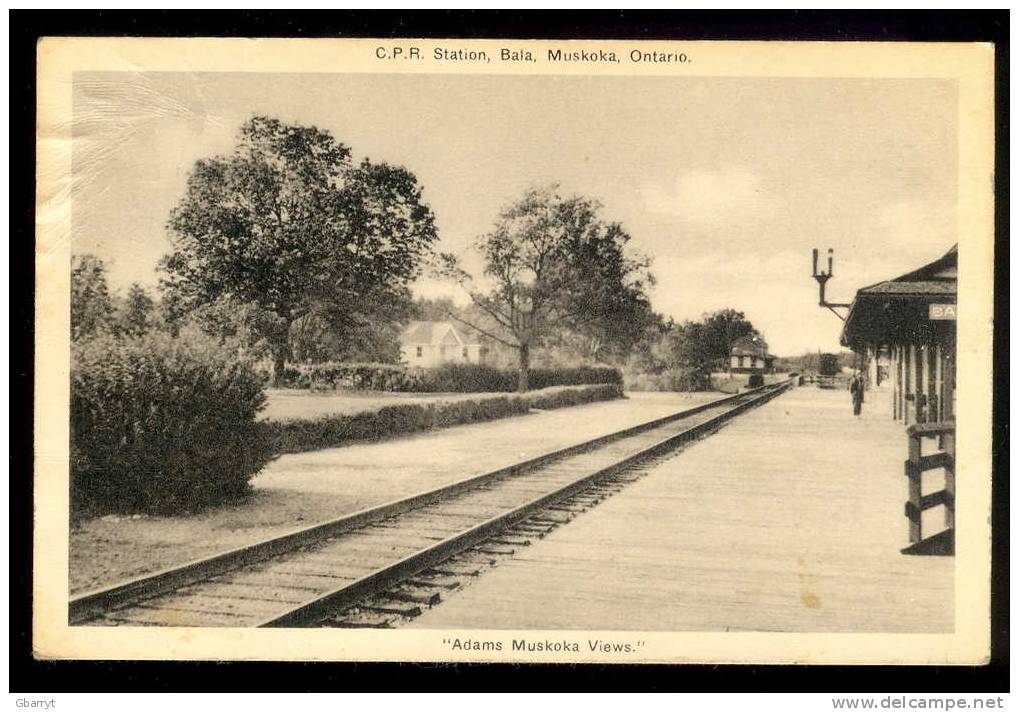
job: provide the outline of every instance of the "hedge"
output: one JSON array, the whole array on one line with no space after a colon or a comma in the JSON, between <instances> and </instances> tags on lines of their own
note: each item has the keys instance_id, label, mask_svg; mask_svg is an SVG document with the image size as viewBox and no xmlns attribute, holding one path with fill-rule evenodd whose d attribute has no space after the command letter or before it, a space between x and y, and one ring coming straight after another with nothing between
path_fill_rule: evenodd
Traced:
<instances>
[{"instance_id":1,"label":"hedge","mask_svg":"<svg viewBox=\"0 0 1019 712\"><path fill-rule=\"evenodd\" d=\"M248 488L248 482L274 455L255 416L266 400L260 374L214 340L195 334L183 334L178 338L156 333L136 338L100 337L72 344L70 470L72 507L77 516L117 512L180 513L238 496Z\"/></svg>"},{"instance_id":2,"label":"hedge","mask_svg":"<svg viewBox=\"0 0 1019 712\"><path fill-rule=\"evenodd\" d=\"M338 446L354 441L375 439L476 422L488 421L509 416L525 414L532 409L552 409L622 397L622 387L618 383L578 387L566 387L552 391L541 391L518 395L488 397L443 403L388 405L377 410L351 414L323 416L319 418L267 421L261 424L265 429L275 451L282 454L308 451Z\"/></svg>"},{"instance_id":3,"label":"hedge","mask_svg":"<svg viewBox=\"0 0 1019 712\"><path fill-rule=\"evenodd\" d=\"M516 392L518 376L516 370L501 370L493 367L475 364L445 364L432 368L420 368L389 364L322 363L290 365L284 371L284 385L289 388L312 389L349 389L406 392ZM571 385L622 384L622 375L617 369L605 367L581 366L582 367L532 369L529 373L530 388L535 389ZM269 369L262 369L268 379Z\"/></svg>"},{"instance_id":4,"label":"hedge","mask_svg":"<svg viewBox=\"0 0 1019 712\"><path fill-rule=\"evenodd\" d=\"M627 373L625 379L625 386L627 390L640 391L668 391L689 392L710 390L712 386L710 375L695 369L672 368L659 373Z\"/></svg>"},{"instance_id":5,"label":"hedge","mask_svg":"<svg viewBox=\"0 0 1019 712\"><path fill-rule=\"evenodd\" d=\"M536 389L562 385L614 384L621 385L623 381L621 372L617 368L592 366L581 366L583 367L560 368L546 368L532 369L529 374L529 386ZM512 372L513 378L516 379L516 372Z\"/></svg>"},{"instance_id":6,"label":"hedge","mask_svg":"<svg viewBox=\"0 0 1019 712\"><path fill-rule=\"evenodd\" d=\"M414 369L421 373L422 389L431 392L514 392L517 388L518 373L478 364L460 364L449 363L426 369ZM557 383L549 385L573 385L575 384ZM532 388L541 388L541 386L532 386Z\"/></svg>"},{"instance_id":7,"label":"hedge","mask_svg":"<svg viewBox=\"0 0 1019 712\"><path fill-rule=\"evenodd\" d=\"M283 384L286 388L309 389L349 389L406 392L423 391L420 374L399 365L382 364L321 363L319 364L294 364L286 366L283 376ZM271 380L271 370L262 367L262 371L266 376L267 383Z\"/></svg>"}]
</instances>

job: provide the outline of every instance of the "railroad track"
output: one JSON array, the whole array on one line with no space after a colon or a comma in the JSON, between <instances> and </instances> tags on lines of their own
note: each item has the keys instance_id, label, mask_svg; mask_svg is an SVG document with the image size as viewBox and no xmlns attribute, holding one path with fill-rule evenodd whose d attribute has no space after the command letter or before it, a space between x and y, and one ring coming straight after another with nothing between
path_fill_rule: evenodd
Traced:
<instances>
[{"instance_id":1,"label":"railroad track","mask_svg":"<svg viewBox=\"0 0 1019 712\"><path fill-rule=\"evenodd\" d=\"M70 624L151 626L304 627L312 626L391 627L415 615L490 566L640 477L640 466L716 429L729 419L782 393L791 383L783 382L712 402L504 468L330 521L72 598L69 607Z\"/></svg>"}]
</instances>

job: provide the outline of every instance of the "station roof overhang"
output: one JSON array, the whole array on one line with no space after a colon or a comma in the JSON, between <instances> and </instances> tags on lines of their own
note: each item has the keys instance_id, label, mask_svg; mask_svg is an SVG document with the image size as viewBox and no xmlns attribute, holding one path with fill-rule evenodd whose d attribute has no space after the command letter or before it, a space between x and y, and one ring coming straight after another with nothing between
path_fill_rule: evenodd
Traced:
<instances>
[{"instance_id":1,"label":"station roof overhang","mask_svg":"<svg viewBox=\"0 0 1019 712\"><path fill-rule=\"evenodd\" d=\"M944 339L954 333L955 321L931 319L930 305L955 305L957 300L957 247L953 247L947 254L931 263L895 279L877 283L859 290L852 304L841 335L841 345L858 350L870 346L893 344L928 343Z\"/></svg>"}]
</instances>

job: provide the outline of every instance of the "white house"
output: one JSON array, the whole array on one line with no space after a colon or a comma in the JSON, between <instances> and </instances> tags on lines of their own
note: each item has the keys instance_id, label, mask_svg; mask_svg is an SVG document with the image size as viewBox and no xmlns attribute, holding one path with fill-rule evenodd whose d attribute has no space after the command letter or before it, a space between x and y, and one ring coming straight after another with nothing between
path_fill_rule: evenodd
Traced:
<instances>
[{"instance_id":1,"label":"white house","mask_svg":"<svg viewBox=\"0 0 1019 712\"><path fill-rule=\"evenodd\" d=\"M406 328L401 336L401 361L412 366L432 367L444 363L462 363L485 364L488 353L487 347L473 330L466 328L458 328L453 322L413 321Z\"/></svg>"}]
</instances>

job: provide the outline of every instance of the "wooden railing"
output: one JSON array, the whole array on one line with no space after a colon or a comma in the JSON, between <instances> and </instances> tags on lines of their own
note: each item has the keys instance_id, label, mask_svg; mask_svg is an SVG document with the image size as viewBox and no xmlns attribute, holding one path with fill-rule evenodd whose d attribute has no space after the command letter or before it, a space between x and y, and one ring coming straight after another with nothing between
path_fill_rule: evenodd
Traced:
<instances>
[{"instance_id":1,"label":"wooden railing","mask_svg":"<svg viewBox=\"0 0 1019 712\"><path fill-rule=\"evenodd\" d=\"M905 473L908 479L908 500L905 505L905 513L909 523L909 546L902 552L912 554L954 554L955 498L955 421L930 423L918 423L908 427L906 431L908 440L908 458L905 462ZM943 505L945 509L945 529L932 537L923 538L923 511ZM937 469L944 469L944 489L923 495L923 473ZM934 454L923 455L923 443L924 439L936 439L940 450Z\"/></svg>"}]
</instances>

